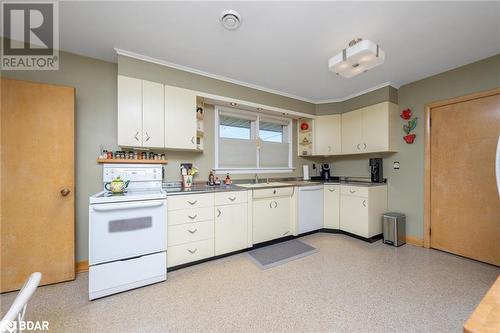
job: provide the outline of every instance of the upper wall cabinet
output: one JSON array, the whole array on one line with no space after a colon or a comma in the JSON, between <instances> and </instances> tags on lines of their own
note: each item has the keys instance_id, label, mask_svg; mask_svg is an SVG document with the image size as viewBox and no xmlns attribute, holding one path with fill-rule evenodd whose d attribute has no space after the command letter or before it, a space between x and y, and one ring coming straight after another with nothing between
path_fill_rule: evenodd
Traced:
<instances>
[{"instance_id":1,"label":"upper wall cabinet","mask_svg":"<svg viewBox=\"0 0 500 333\"><path fill-rule=\"evenodd\" d=\"M164 93L162 84L119 75L118 78L118 146L139 147L164 148Z\"/></svg>"},{"instance_id":2,"label":"upper wall cabinet","mask_svg":"<svg viewBox=\"0 0 500 333\"><path fill-rule=\"evenodd\" d=\"M345 154L394 151L394 140L396 123L398 118L398 106L390 102L384 102L373 105L360 109L342 114L341 118L342 134L342 153Z\"/></svg>"},{"instance_id":3,"label":"upper wall cabinet","mask_svg":"<svg viewBox=\"0 0 500 333\"><path fill-rule=\"evenodd\" d=\"M196 92L186 89L170 86L165 86L165 147L169 149L196 150L197 147L196 142L197 125L196 114Z\"/></svg>"},{"instance_id":4,"label":"upper wall cabinet","mask_svg":"<svg viewBox=\"0 0 500 333\"><path fill-rule=\"evenodd\" d=\"M314 121L314 138L313 142L314 146L314 155L330 155L341 152L341 115L328 115L326 116L321 116L317 117Z\"/></svg>"}]
</instances>

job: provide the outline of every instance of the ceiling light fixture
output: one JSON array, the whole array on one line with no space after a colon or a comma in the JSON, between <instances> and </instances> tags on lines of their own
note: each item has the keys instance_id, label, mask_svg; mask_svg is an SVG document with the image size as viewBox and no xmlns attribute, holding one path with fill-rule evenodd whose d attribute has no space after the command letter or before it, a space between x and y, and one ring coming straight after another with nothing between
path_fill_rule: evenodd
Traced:
<instances>
[{"instance_id":1,"label":"ceiling light fixture","mask_svg":"<svg viewBox=\"0 0 500 333\"><path fill-rule=\"evenodd\" d=\"M371 41L358 38L350 41L348 47L344 49L340 53L329 59L328 64L329 70L343 77L348 78L358 75L384 63L385 57L385 53L378 45Z\"/></svg>"},{"instance_id":2,"label":"ceiling light fixture","mask_svg":"<svg viewBox=\"0 0 500 333\"><path fill-rule=\"evenodd\" d=\"M241 24L241 19L240 15L237 11L233 10L226 10L224 11L223 11L220 17L220 21L221 23L226 29L231 30L236 30Z\"/></svg>"}]
</instances>

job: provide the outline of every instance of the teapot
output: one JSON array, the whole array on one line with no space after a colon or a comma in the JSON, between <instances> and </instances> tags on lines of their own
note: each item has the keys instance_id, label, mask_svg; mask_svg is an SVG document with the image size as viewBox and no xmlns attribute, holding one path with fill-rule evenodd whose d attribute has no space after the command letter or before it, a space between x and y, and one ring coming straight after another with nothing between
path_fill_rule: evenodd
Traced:
<instances>
[{"instance_id":1,"label":"teapot","mask_svg":"<svg viewBox=\"0 0 500 333\"><path fill-rule=\"evenodd\" d=\"M124 181L119 177L118 177L110 182L105 183L104 188L109 191L113 193L119 194L120 193L124 193L126 188L128 187L130 181Z\"/></svg>"}]
</instances>

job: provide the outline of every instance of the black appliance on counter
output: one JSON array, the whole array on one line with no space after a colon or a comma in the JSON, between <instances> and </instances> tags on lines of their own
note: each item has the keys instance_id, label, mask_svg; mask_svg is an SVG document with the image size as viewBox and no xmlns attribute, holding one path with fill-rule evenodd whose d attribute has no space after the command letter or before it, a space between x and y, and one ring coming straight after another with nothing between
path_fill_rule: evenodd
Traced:
<instances>
[{"instance_id":1,"label":"black appliance on counter","mask_svg":"<svg viewBox=\"0 0 500 333\"><path fill-rule=\"evenodd\" d=\"M320 172L321 176L321 180L329 180L330 178L330 168L329 164L322 164L321 166L321 170Z\"/></svg>"},{"instance_id":2,"label":"black appliance on counter","mask_svg":"<svg viewBox=\"0 0 500 333\"><path fill-rule=\"evenodd\" d=\"M370 168L371 174L371 181L375 183L380 183L384 182L383 173L383 159L381 158L370 158L369 161Z\"/></svg>"}]
</instances>

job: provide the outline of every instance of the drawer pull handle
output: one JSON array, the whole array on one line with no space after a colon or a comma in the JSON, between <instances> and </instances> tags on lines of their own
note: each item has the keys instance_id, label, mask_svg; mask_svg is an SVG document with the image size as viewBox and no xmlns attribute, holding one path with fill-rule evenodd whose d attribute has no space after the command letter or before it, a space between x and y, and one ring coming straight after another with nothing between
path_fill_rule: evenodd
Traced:
<instances>
[{"instance_id":1,"label":"drawer pull handle","mask_svg":"<svg viewBox=\"0 0 500 333\"><path fill-rule=\"evenodd\" d=\"M194 220L197 216L197 214L196 214L192 216L190 215L188 215L188 218L191 218L189 219Z\"/></svg>"},{"instance_id":2,"label":"drawer pull handle","mask_svg":"<svg viewBox=\"0 0 500 333\"><path fill-rule=\"evenodd\" d=\"M139 141L138 134L139 136L139 131L137 131L135 135L134 134L134 138L137 140L135 141Z\"/></svg>"},{"instance_id":3,"label":"drawer pull handle","mask_svg":"<svg viewBox=\"0 0 500 333\"><path fill-rule=\"evenodd\" d=\"M218 213L217 217L220 217L221 216L221 212L220 209L217 209Z\"/></svg>"},{"instance_id":4,"label":"drawer pull handle","mask_svg":"<svg viewBox=\"0 0 500 333\"><path fill-rule=\"evenodd\" d=\"M352 194L357 192L354 190L349 190L349 192Z\"/></svg>"},{"instance_id":5,"label":"drawer pull handle","mask_svg":"<svg viewBox=\"0 0 500 333\"><path fill-rule=\"evenodd\" d=\"M336 190L334 189L329 189L330 192L334 192Z\"/></svg>"},{"instance_id":6,"label":"drawer pull handle","mask_svg":"<svg viewBox=\"0 0 500 333\"><path fill-rule=\"evenodd\" d=\"M188 252L192 254L196 253L197 252L197 248L196 248L193 250L188 249Z\"/></svg>"},{"instance_id":7,"label":"drawer pull handle","mask_svg":"<svg viewBox=\"0 0 500 333\"><path fill-rule=\"evenodd\" d=\"M362 203L365 208L366 206L366 200L362 200L364 201Z\"/></svg>"},{"instance_id":8,"label":"drawer pull handle","mask_svg":"<svg viewBox=\"0 0 500 333\"><path fill-rule=\"evenodd\" d=\"M367 147L367 144L365 142L364 144L364 149L368 148Z\"/></svg>"},{"instance_id":9,"label":"drawer pull handle","mask_svg":"<svg viewBox=\"0 0 500 333\"><path fill-rule=\"evenodd\" d=\"M360 144L357 144L357 149L360 150L362 150L360 148Z\"/></svg>"},{"instance_id":10,"label":"drawer pull handle","mask_svg":"<svg viewBox=\"0 0 500 333\"><path fill-rule=\"evenodd\" d=\"M277 208L278 204L275 200L274 203L274 205L275 203L274 208Z\"/></svg>"},{"instance_id":11,"label":"drawer pull handle","mask_svg":"<svg viewBox=\"0 0 500 333\"><path fill-rule=\"evenodd\" d=\"M195 205L197 202L197 200L193 201L186 201L191 205Z\"/></svg>"},{"instance_id":12,"label":"drawer pull handle","mask_svg":"<svg viewBox=\"0 0 500 333\"><path fill-rule=\"evenodd\" d=\"M188 229L187 231L192 234L193 234L197 232L197 229L191 230Z\"/></svg>"},{"instance_id":13,"label":"drawer pull handle","mask_svg":"<svg viewBox=\"0 0 500 333\"><path fill-rule=\"evenodd\" d=\"M236 200L236 197L228 197L229 200L233 202L234 201Z\"/></svg>"},{"instance_id":14,"label":"drawer pull handle","mask_svg":"<svg viewBox=\"0 0 500 333\"><path fill-rule=\"evenodd\" d=\"M290 232L288 231L282 234L284 236L288 234Z\"/></svg>"}]
</instances>

